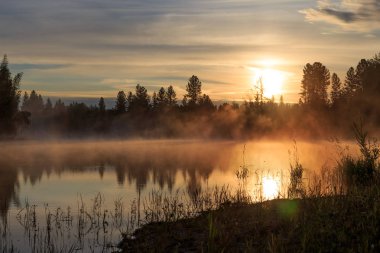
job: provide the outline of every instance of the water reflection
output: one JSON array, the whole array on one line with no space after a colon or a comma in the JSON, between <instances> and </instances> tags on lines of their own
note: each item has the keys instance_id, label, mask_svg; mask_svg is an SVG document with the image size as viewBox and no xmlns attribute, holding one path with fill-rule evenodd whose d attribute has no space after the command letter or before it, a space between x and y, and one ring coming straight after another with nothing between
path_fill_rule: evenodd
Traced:
<instances>
[{"instance_id":1,"label":"water reflection","mask_svg":"<svg viewBox=\"0 0 380 253\"><path fill-rule=\"evenodd\" d=\"M10 164L0 162L0 211L1 217L5 217L9 208L9 206L12 201L16 203L19 203L18 194L19 185L18 178L18 172L16 168Z\"/></svg>"},{"instance_id":2,"label":"water reflection","mask_svg":"<svg viewBox=\"0 0 380 253\"><path fill-rule=\"evenodd\" d=\"M91 185L100 185L104 189L108 188L103 179L107 171L115 176L118 185L140 192L145 189L157 186L161 189L167 189L170 193L174 189L176 184L190 192L196 191L206 185L223 185L236 183L235 170L241 166L244 159L251 172L250 179L251 187L265 198L269 199L284 193L284 188L287 183L286 175L289 171L289 157L288 150L293 146L292 142L254 142L246 144L246 151L243 158L243 143L230 142L164 141L88 141L84 142L66 142L62 143L50 142L20 142L2 143L0 150L0 202L1 216L5 216L12 202L17 206L20 202L20 188L28 184L34 185L40 184L45 175L45 183L51 181L54 175L64 178L70 177L67 186L63 185L57 194L65 198L65 188L70 188L70 182L79 181L82 185L80 191L85 191ZM315 171L329 163L335 163L333 154L335 149L333 144L326 142L318 143L299 143L300 157L305 168L310 171ZM54 191L54 185L50 184L45 186L46 193L39 192L43 195ZM23 196L32 195L34 190L32 186Z\"/></svg>"},{"instance_id":3,"label":"water reflection","mask_svg":"<svg viewBox=\"0 0 380 253\"><path fill-rule=\"evenodd\" d=\"M41 181L45 174L48 181L51 174L59 175L69 172L77 174L79 179L84 172L97 172L100 178L99 183L100 184L106 170L113 170L118 184L132 186L138 191L144 189L149 183L157 185L161 188L167 187L169 191L173 190L178 172L185 178L186 186L189 190L196 189L201 186L201 181L207 180L215 167L222 171L226 170L230 163L231 154L236 145L229 142L212 143L182 142L171 141L173 142L158 141L152 142L136 141L132 142L93 142L81 143L67 142L62 144L54 143L5 143L0 150L0 199L1 215L4 216L9 208L10 203L19 203L19 186L29 183L33 186ZM86 185L82 185L85 191ZM22 175L21 182L19 175Z\"/></svg>"},{"instance_id":4,"label":"water reflection","mask_svg":"<svg viewBox=\"0 0 380 253\"><path fill-rule=\"evenodd\" d=\"M131 208L131 202L138 200L137 206L143 205L151 192L157 190L164 194L176 193L178 188L185 193L191 201L196 200L202 190L206 191L216 186L228 186L231 191L238 190L240 184L235 172L240 168L248 168L248 176L243 182L253 201L264 200L287 196L289 181L289 150L294 146L293 142L254 142L246 143L219 141L100 141L68 142L64 143L46 142L21 142L1 143L0 150L0 214L4 225L9 225L12 237L23 247L20 252L29 251L28 241L23 238L26 233L15 218L21 207L25 209L27 199L31 205L37 205L36 214L41 220L46 220L46 205L53 210L65 210L60 208L72 207L72 212L80 213L80 209L74 210L78 205L78 200L93 198L99 192L107 202L103 208L112 208L113 200L122 199L126 209ZM327 142L317 143L297 143L300 161L305 169L305 179L309 178L307 172L316 172L320 169L335 163L335 145ZM102 243L99 244L98 231L92 231L80 244L91 239L94 235L102 253ZM107 233L103 231L104 239L110 237L112 242L118 242L120 233ZM69 227L66 235L69 241L74 239ZM91 203L87 203L89 208L91 209ZM81 247L85 253L87 248ZM91 242L86 247L93 246Z\"/></svg>"}]
</instances>

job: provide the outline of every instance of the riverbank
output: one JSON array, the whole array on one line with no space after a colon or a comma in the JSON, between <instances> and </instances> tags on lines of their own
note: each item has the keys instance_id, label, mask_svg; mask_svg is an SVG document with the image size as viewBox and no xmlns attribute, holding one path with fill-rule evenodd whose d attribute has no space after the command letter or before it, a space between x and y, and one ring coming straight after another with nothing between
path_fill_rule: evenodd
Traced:
<instances>
[{"instance_id":1,"label":"riverbank","mask_svg":"<svg viewBox=\"0 0 380 253\"><path fill-rule=\"evenodd\" d=\"M325 197L321 196L290 200L291 199L279 199L253 204L225 204L216 210L205 212L194 218L179 220L175 222L162 222L148 224L139 229L131 236L125 237L120 245L124 252L380 252L380 192L378 186L355 190L344 196Z\"/></svg>"}]
</instances>

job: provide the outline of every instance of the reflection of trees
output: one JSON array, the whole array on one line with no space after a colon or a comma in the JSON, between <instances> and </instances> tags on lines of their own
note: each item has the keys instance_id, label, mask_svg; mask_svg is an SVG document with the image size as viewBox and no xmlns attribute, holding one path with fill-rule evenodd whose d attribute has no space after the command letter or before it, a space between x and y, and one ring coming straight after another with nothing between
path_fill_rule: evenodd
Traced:
<instances>
[{"instance_id":1,"label":"reflection of trees","mask_svg":"<svg viewBox=\"0 0 380 253\"><path fill-rule=\"evenodd\" d=\"M135 185L137 191L144 189L149 182L156 184L162 189L167 187L171 192L175 184L177 174L182 175L186 182L186 186L189 191L194 191L202 185L202 181L207 180L214 168L229 164L227 153L231 152L233 145L226 143L220 143L216 145L212 143L174 142L139 142L104 142L79 144L70 142L62 144L47 143L22 145L12 144L5 150L0 149L0 156L8 163L0 162L0 200L2 215L7 213L10 201L17 201L18 171L22 173L24 182L28 181L33 185L39 182L44 174L48 175L52 173L60 174L66 171L79 173L91 170L97 171L101 179L106 170L113 169L116 175L117 182L122 185L127 181L129 185Z\"/></svg>"},{"instance_id":2,"label":"reflection of trees","mask_svg":"<svg viewBox=\"0 0 380 253\"><path fill-rule=\"evenodd\" d=\"M4 161L0 160L0 213L2 218L6 217L7 212L9 208L10 202L13 201L17 203L19 202L18 200L17 191L19 186L18 177L18 172L16 168L10 164Z\"/></svg>"}]
</instances>

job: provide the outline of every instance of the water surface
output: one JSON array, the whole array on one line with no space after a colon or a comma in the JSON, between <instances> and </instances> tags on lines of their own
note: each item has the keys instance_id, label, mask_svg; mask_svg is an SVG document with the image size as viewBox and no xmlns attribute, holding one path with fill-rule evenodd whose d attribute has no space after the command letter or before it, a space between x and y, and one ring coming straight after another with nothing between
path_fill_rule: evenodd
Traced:
<instances>
[{"instance_id":1,"label":"water surface","mask_svg":"<svg viewBox=\"0 0 380 253\"><path fill-rule=\"evenodd\" d=\"M114 209L114 201L122 202L127 214L131 203L138 198L144 200L154 190L159 190L167 194L173 194L179 190L185 192L211 188L216 185L228 185L232 191L238 186L236 172L242 165L249 169L247 186L253 198L259 200L285 195L289 178L289 164L298 158L306 170L305 179L324 168L334 166L338 154L341 150L333 143L325 141L311 143L302 141L296 144L291 141L284 142L264 141L246 143L226 141L174 141L160 140L158 141L90 141L42 142L16 142L2 143L0 149L0 214L2 218L2 234L8 234L1 239L3 244L13 242L21 251L31 251L42 244L40 237L31 234L30 230L26 230L21 218L26 216L27 206L34 208L40 226L46 229L47 218L50 212L55 212L59 207L65 215L70 206L70 213L78 213L82 204L91 209L95 198L101 196L102 208ZM100 229L81 234L80 229L75 230L73 224L66 224L66 230L54 227L58 248L70 245L79 251L110 252L108 246L115 245L120 238L123 228L112 229L109 223L107 229ZM36 233L45 233L42 228L38 228ZM57 239L62 233L65 239ZM50 217L59 217L58 213Z\"/></svg>"}]
</instances>

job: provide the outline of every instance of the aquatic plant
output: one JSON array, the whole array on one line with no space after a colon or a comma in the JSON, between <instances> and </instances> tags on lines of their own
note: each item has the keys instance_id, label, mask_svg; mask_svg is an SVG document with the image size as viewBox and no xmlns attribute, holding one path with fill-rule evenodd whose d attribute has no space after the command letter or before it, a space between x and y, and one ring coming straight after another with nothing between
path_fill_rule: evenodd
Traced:
<instances>
[{"instance_id":1,"label":"aquatic plant","mask_svg":"<svg viewBox=\"0 0 380 253\"><path fill-rule=\"evenodd\" d=\"M290 183L288 189L288 197L291 198L303 197L305 195L305 191L303 185L303 175L304 169L302 165L299 160L297 145L296 141L294 141L293 151L289 151L290 163Z\"/></svg>"}]
</instances>

